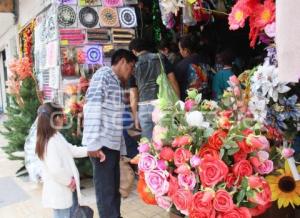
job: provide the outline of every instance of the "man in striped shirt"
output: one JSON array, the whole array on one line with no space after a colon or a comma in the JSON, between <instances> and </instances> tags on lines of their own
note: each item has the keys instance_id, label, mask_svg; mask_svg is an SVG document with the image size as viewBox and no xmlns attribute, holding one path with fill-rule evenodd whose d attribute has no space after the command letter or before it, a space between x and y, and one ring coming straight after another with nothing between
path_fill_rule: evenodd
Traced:
<instances>
[{"instance_id":1,"label":"man in striped shirt","mask_svg":"<svg viewBox=\"0 0 300 218\"><path fill-rule=\"evenodd\" d=\"M120 207L121 199L119 191L120 181L120 170L119 166L120 154L126 154L126 148L123 136L123 113L124 115L123 89L124 85L133 73L136 60L134 54L127 50L121 49L115 52L112 56L111 63L112 67L101 67L93 76L89 88L86 95L86 103L84 106L84 124L82 144L87 146L89 155L93 166L94 180L98 210L100 218L120 218Z\"/></svg>"}]
</instances>

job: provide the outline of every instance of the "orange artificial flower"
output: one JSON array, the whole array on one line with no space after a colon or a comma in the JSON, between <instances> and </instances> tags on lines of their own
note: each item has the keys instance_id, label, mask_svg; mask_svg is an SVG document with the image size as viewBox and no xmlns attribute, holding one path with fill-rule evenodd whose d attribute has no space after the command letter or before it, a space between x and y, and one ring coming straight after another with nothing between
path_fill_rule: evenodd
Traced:
<instances>
[{"instance_id":1,"label":"orange artificial flower","mask_svg":"<svg viewBox=\"0 0 300 218\"><path fill-rule=\"evenodd\" d=\"M141 172L139 175L139 180L137 186L137 190L141 198L146 204L155 205L157 204L155 198L154 194L152 194L145 181L144 176Z\"/></svg>"}]
</instances>

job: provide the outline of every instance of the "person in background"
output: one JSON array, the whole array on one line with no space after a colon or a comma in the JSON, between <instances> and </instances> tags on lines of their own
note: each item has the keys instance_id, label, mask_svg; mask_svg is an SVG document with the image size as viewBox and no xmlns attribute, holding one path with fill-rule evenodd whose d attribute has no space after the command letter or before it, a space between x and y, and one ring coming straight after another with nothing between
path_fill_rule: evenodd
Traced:
<instances>
[{"instance_id":1,"label":"person in background","mask_svg":"<svg viewBox=\"0 0 300 218\"><path fill-rule=\"evenodd\" d=\"M161 60L165 71L165 72L171 85L178 96L179 96L179 89L171 64L165 59L157 54L149 52L147 46L147 42L142 39L134 39L129 43L129 48L138 58L134 75L130 78L130 102L134 119L135 119L135 125L136 129L141 128L142 132L142 137L152 138L152 132L154 125L152 121L152 113L154 109L154 103L157 98L159 88L156 81L158 77L161 72Z\"/></svg>"},{"instance_id":2,"label":"person in background","mask_svg":"<svg viewBox=\"0 0 300 218\"><path fill-rule=\"evenodd\" d=\"M121 196L119 191L120 183L120 155L126 155L126 147L123 132L123 116L125 112L124 97L124 87L130 77L134 71L135 64L137 60L136 56L130 51L123 49L119 49L112 55L111 62L111 67L102 67L92 77L86 96L86 102L83 109L84 117L82 144L86 146L93 166L94 182L98 210L100 218L121 218L120 212Z\"/></svg>"},{"instance_id":3,"label":"person in background","mask_svg":"<svg viewBox=\"0 0 300 218\"><path fill-rule=\"evenodd\" d=\"M177 63L174 69L175 75L177 80L180 85L180 99L184 101L186 99L187 95L187 90L191 88L196 88L194 85L195 83L199 84L201 83L197 73L198 69L202 71L208 71L209 67L204 58L197 54L195 50L197 47L197 42L193 35L187 35L185 36L184 36L180 39L178 44L180 53L183 58L182 60ZM198 86L197 89L200 88ZM206 83L208 82L207 80Z\"/></svg>"},{"instance_id":4,"label":"person in background","mask_svg":"<svg viewBox=\"0 0 300 218\"><path fill-rule=\"evenodd\" d=\"M63 127L64 119L63 108L53 103L45 103L39 107L38 112L37 137L36 147L35 151L42 163L43 175L43 191L42 202L44 207L53 208L54 212L54 218L69 218L71 214L71 208L75 200L72 196L72 192L77 192L78 201L80 202L81 197L80 190L80 180L78 171L73 158L87 157L87 147L76 147L67 142L63 135L58 131Z\"/></svg>"},{"instance_id":5,"label":"person in background","mask_svg":"<svg viewBox=\"0 0 300 218\"><path fill-rule=\"evenodd\" d=\"M172 43L170 43L166 40L162 40L158 46L157 47L158 51L166 57L170 63L174 65L181 60L180 59L179 55L177 55L178 51L176 44Z\"/></svg>"},{"instance_id":6,"label":"person in background","mask_svg":"<svg viewBox=\"0 0 300 218\"><path fill-rule=\"evenodd\" d=\"M229 86L228 81L230 77L230 76L234 75L234 74L232 70L232 65L234 60L234 56L232 51L229 49L225 49L227 50L222 51L218 56L220 63L223 67L223 68L216 73L213 79L213 83L212 87L213 91L213 99L217 101L221 98L224 92Z\"/></svg>"}]
</instances>

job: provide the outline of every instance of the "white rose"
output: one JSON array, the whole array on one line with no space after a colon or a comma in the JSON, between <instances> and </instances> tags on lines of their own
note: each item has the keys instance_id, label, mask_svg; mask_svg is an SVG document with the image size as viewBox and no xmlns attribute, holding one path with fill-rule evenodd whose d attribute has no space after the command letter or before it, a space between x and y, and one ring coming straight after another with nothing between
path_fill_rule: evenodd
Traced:
<instances>
[{"instance_id":1,"label":"white rose","mask_svg":"<svg viewBox=\"0 0 300 218\"><path fill-rule=\"evenodd\" d=\"M207 128L209 127L209 123L208 122L204 122L203 115L200 111L193 111L188 113L184 116L186 116L186 120L188 124L190 127Z\"/></svg>"},{"instance_id":2,"label":"white rose","mask_svg":"<svg viewBox=\"0 0 300 218\"><path fill-rule=\"evenodd\" d=\"M184 110L185 106L185 103L184 102L179 100L179 102L178 100L175 104L177 107L179 104L180 109L183 110Z\"/></svg>"}]
</instances>

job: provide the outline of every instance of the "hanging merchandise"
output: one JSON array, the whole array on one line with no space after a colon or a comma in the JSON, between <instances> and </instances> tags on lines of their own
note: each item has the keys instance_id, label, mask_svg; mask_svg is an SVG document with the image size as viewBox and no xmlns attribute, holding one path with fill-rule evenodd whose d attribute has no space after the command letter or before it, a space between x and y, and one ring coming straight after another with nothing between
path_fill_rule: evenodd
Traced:
<instances>
[{"instance_id":1,"label":"hanging merchandise","mask_svg":"<svg viewBox=\"0 0 300 218\"><path fill-rule=\"evenodd\" d=\"M82 7L84 8L80 8L79 13L79 21L82 26L88 28L94 28L98 26L99 18L97 11L97 8L87 7Z\"/></svg>"},{"instance_id":2,"label":"hanging merchandise","mask_svg":"<svg viewBox=\"0 0 300 218\"><path fill-rule=\"evenodd\" d=\"M53 42L49 42L46 46L46 62L45 66L47 69L50 68L56 67L58 65L59 49L59 45L58 41L51 41Z\"/></svg>"},{"instance_id":3,"label":"hanging merchandise","mask_svg":"<svg viewBox=\"0 0 300 218\"><path fill-rule=\"evenodd\" d=\"M154 0L152 6L152 16L153 26L153 30L154 38L155 42L159 42L161 39L161 24L160 26L161 18L159 6L159 2L158 0Z\"/></svg>"},{"instance_id":4,"label":"hanging merchandise","mask_svg":"<svg viewBox=\"0 0 300 218\"><path fill-rule=\"evenodd\" d=\"M118 16L117 9L115 8L105 7L101 7L99 11L99 18L100 26L103 27L118 27L120 26Z\"/></svg>"},{"instance_id":5,"label":"hanging merchandise","mask_svg":"<svg viewBox=\"0 0 300 218\"><path fill-rule=\"evenodd\" d=\"M94 64L102 65L103 63L103 55L102 46L98 45L93 45L89 46L85 46L84 48L86 55L86 63L89 64Z\"/></svg>"},{"instance_id":6,"label":"hanging merchandise","mask_svg":"<svg viewBox=\"0 0 300 218\"><path fill-rule=\"evenodd\" d=\"M194 19L198 22L207 23L210 21L212 15L211 8L210 4L207 1L203 0L197 0L193 5L193 15Z\"/></svg>"},{"instance_id":7,"label":"hanging merchandise","mask_svg":"<svg viewBox=\"0 0 300 218\"><path fill-rule=\"evenodd\" d=\"M60 5L58 8L58 13L57 17L59 26L64 27L76 27L77 25L77 19L76 10L76 6Z\"/></svg>"},{"instance_id":8,"label":"hanging merchandise","mask_svg":"<svg viewBox=\"0 0 300 218\"><path fill-rule=\"evenodd\" d=\"M49 70L49 87L53 88L54 89L59 89L59 84L61 79L60 74L60 68L61 67L57 66L55 67L54 67L50 69Z\"/></svg>"},{"instance_id":9,"label":"hanging merchandise","mask_svg":"<svg viewBox=\"0 0 300 218\"><path fill-rule=\"evenodd\" d=\"M183 9L183 24L187 25L188 26L192 26L196 25L197 22L196 21L194 18L192 6L191 4L187 2L185 5L185 7Z\"/></svg>"},{"instance_id":10,"label":"hanging merchandise","mask_svg":"<svg viewBox=\"0 0 300 218\"><path fill-rule=\"evenodd\" d=\"M77 5L77 0L57 0L58 5L59 4L70 5Z\"/></svg>"},{"instance_id":11,"label":"hanging merchandise","mask_svg":"<svg viewBox=\"0 0 300 218\"><path fill-rule=\"evenodd\" d=\"M73 45L80 45L84 43L85 39L85 31L81 29L61 29L59 30L60 34L60 43L62 46Z\"/></svg>"},{"instance_id":12,"label":"hanging merchandise","mask_svg":"<svg viewBox=\"0 0 300 218\"><path fill-rule=\"evenodd\" d=\"M136 27L137 25L137 20L134 8L130 7L123 7L118 9L119 18L121 26L121 27L128 28Z\"/></svg>"},{"instance_id":13,"label":"hanging merchandise","mask_svg":"<svg viewBox=\"0 0 300 218\"><path fill-rule=\"evenodd\" d=\"M103 5L107 7L118 7L123 6L123 0L102 0Z\"/></svg>"},{"instance_id":14,"label":"hanging merchandise","mask_svg":"<svg viewBox=\"0 0 300 218\"><path fill-rule=\"evenodd\" d=\"M102 28L100 29L88 29L87 32L87 40L89 43L106 44L110 43L111 42L111 38L110 31L111 30Z\"/></svg>"},{"instance_id":15,"label":"hanging merchandise","mask_svg":"<svg viewBox=\"0 0 300 218\"><path fill-rule=\"evenodd\" d=\"M162 14L167 14L172 13L176 15L180 9L181 8L185 7L184 2L184 0L159 0L159 4L162 11ZM156 0L154 0L153 5L155 1L156 3Z\"/></svg>"},{"instance_id":16,"label":"hanging merchandise","mask_svg":"<svg viewBox=\"0 0 300 218\"><path fill-rule=\"evenodd\" d=\"M79 5L82 6L100 6L101 4L101 0L79 0Z\"/></svg>"},{"instance_id":17,"label":"hanging merchandise","mask_svg":"<svg viewBox=\"0 0 300 218\"><path fill-rule=\"evenodd\" d=\"M135 35L135 33L134 29L129 29L113 28L112 31L112 35L113 43L118 44L129 44L132 39L134 39Z\"/></svg>"}]
</instances>

